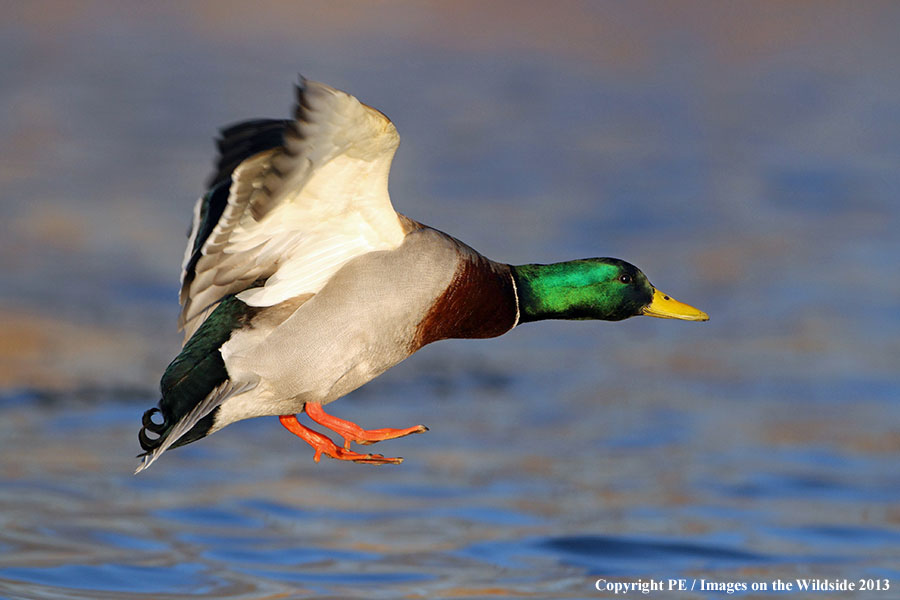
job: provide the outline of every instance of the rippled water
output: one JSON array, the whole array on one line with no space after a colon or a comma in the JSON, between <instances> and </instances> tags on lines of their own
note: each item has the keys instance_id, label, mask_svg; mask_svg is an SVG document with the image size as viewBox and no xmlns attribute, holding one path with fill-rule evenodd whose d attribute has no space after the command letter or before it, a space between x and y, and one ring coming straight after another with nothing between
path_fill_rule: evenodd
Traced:
<instances>
[{"instance_id":1,"label":"rippled water","mask_svg":"<svg viewBox=\"0 0 900 600\"><path fill-rule=\"evenodd\" d=\"M0 291L0 596L12 598L364 598L604 597L594 583L679 579L750 583L805 578L889 581L893 590L839 596L900 598L900 316L900 153L897 9L894 4L755 4L755 10L692 5L675 12L658 5L469 6L278 6L223 13L212 2L187 9L157 5L130 12L105 5L36 4L13 10L0 38L0 98L12 117L0 121L1 253L10 260ZM526 325L497 340L440 342L335 405L332 412L371 427L427 424L429 433L379 444L378 451L407 458L396 468L312 461L311 451L269 418L243 422L166 456L145 473L133 477L140 413L155 402L157 377L177 348L175 283L190 206L207 172L213 128L242 117L286 115L292 78L300 71L355 92L394 118L404 140L395 164L391 190L398 210L456 235L493 258L510 262L553 261L595 254L619 256L638 264L661 289L712 314L706 325L641 319L614 324L552 322ZM659 597L718 597L698 590Z\"/></svg>"}]
</instances>

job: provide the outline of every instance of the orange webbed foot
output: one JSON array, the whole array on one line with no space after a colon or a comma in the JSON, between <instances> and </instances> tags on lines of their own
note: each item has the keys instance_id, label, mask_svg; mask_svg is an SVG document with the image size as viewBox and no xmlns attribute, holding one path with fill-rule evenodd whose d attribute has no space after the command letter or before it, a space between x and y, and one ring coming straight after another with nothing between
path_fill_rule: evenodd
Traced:
<instances>
[{"instance_id":1,"label":"orange webbed foot","mask_svg":"<svg viewBox=\"0 0 900 600\"><path fill-rule=\"evenodd\" d=\"M278 418L282 425L292 433L296 435L312 446L315 451L314 460L319 463L322 453L334 459L371 464L400 464L404 459L397 457L388 457L378 454L361 454L338 446L329 438L299 423L295 415L283 415Z\"/></svg>"},{"instance_id":2,"label":"orange webbed foot","mask_svg":"<svg viewBox=\"0 0 900 600\"><path fill-rule=\"evenodd\" d=\"M352 422L325 413L321 404L307 402L304 409L311 419L317 423L335 432L344 438L344 449L348 450L351 442L367 445L386 440L394 439L408 435L427 432L428 428L422 425L406 428L387 428L367 430Z\"/></svg>"}]
</instances>

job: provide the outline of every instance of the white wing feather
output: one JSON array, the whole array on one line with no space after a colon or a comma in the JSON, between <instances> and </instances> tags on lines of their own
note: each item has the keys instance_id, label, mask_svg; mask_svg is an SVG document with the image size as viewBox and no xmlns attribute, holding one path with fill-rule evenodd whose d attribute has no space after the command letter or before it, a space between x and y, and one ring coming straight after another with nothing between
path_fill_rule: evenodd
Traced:
<instances>
[{"instance_id":1,"label":"white wing feather","mask_svg":"<svg viewBox=\"0 0 900 600\"><path fill-rule=\"evenodd\" d=\"M405 234L388 195L388 173L399 139L395 127L384 115L347 94L320 83L306 82L299 90L297 117L282 147L258 154L242 162L234 171L227 206L203 246L192 277L183 281L181 323L188 339L201 322L209 308L228 294L238 293L239 299L253 306L270 306L301 294L316 293L341 266L362 253L397 247ZM262 287L249 287L260 278L267 280Z\"/></svg>"}]
</instances>

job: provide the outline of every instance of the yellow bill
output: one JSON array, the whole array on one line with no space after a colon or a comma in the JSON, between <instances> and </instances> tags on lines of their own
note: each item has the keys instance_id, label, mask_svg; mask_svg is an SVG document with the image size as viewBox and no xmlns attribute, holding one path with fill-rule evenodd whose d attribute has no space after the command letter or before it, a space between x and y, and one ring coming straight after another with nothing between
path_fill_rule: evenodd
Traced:
<instances>
[{"instance_id":1,"label":"yellow bill","mask_svg":"<svg viewBox=\"0 0 900 600\"><path fill-rule=\"evenodd\" d=\"M642 309L643 315L661 318L686 320L691 321L706 321L710 319L706 313L686 304L682 303L659 291L654 289L654 294L651 303Z\"/></svg>"}]
</instances>

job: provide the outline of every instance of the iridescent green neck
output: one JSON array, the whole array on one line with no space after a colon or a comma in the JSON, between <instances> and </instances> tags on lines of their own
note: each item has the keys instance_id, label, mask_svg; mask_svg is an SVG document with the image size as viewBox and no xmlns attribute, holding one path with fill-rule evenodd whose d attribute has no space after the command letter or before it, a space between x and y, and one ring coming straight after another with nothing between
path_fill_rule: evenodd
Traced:
<instances>
[{"instance_id":1,"label":"iridescent green neck","mask_svg":"<svg viewBox=\"0 0 900 600\"><path fill-rule=\"evenodd\" d=\"M619 320L640 314L641 309L650 302L653 288L637 268L623 261L609 258L596 258L549 264L531 264L512 267L517 287L521 323L547 319L588 319Z\"/></svg>"}]
</instances>

